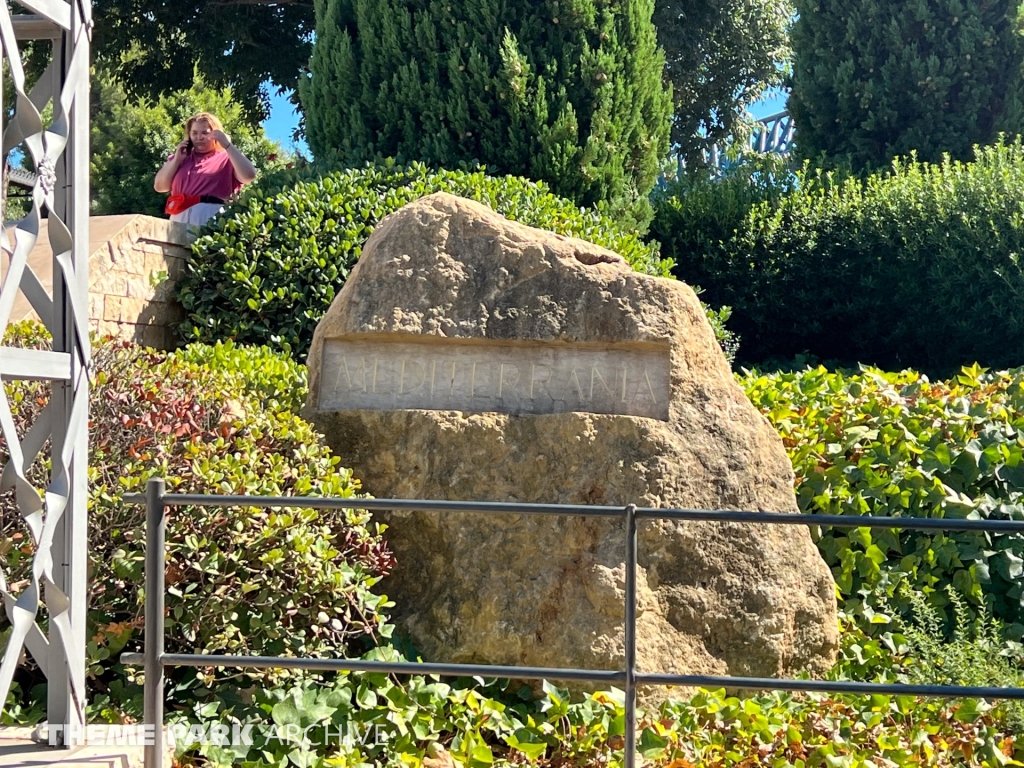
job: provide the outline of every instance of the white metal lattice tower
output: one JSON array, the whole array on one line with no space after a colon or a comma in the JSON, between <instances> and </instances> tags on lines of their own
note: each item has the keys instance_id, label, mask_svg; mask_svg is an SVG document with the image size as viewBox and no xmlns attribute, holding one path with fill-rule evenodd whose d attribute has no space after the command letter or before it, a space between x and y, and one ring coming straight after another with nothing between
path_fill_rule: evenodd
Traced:
<instances>
[{"instance_id":1,"label":"white metal lattice tower","mask_svg":"<svg viewBox=\"0 0 1024 768\"><path fill-rule=\"evenodd\" d=\"M13 96L11 119L4 119L2 141L4 155L19 150L31 163L36 173L28 214L0 233L4 269L0 286L0 332L7 328L14 302L20 291L53 335L53 351L0 346L0 373L4 380L29 379L52 382L52 395L36 422L19 438L6 392L0 392L0 429L9 458L0 477L0 490L15 489L19 511L31 538L31 576L16 589L4 575L5 562L0 560L0 591L11 630L0 664L0 706L2 710L23 650L29 653L46 677L48 690L47 722L63 726L57 740L69 743L84 723L85 693L88 413L89 340L88 335L88 288L89 42L92 26L90 0L17 0L0 10L0 34L6 76L4 99ZM36 246L45 210L49 245L53 254L53 287L50 293L27 264L28 253ZM32 39L39 46L53 45L49 66L29 89L19 46ZM49 445L50 471L44 488L29 481L28 470ZM44 124L43 113L53 116Z\"/></svg>"}]
</instances>

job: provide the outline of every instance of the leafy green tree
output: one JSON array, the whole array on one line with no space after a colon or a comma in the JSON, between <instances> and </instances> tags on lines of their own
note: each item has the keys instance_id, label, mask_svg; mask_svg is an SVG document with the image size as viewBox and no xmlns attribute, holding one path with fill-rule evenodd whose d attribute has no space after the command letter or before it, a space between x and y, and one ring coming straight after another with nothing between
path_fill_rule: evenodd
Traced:
<instances>
[{"instance_id":1,"label":"leafy green tree","mask_svg":"<svg viewBox=\"0 0 1024 768\"><path fill-rule=\"evenodd\" d=\"M816 160L823 155L835 162L847 162L857 170L886 167L892 158L916 151L919 160L934 162L947 152L955 159L970 159L973 145L991 143L1001 131L1018 134L1022 125L1020 72L1024 47L1017 21L1021 0L794 0L799 14L791 36L794 53L793 90L788 105L796 124L798 150L803 157Z\"/></svg>"},{"instance_id":2,"label":"leafy green tree","mask_svg":"<svg viewBox=\"0 0 1024 768\"><path fill-rule=\"evenodd\" d=\"M317 28L310 77L299 82L309 146L318 158L336 152L342 162L358 162L382 154L448 168L475 161L486 165L490 173L519 175L549 183L555 193L585 205L604 203L643 221L650 211L646 200L668 148L671 95L661 82L664 60L652 23L653 0L388 0L317 0Z\"/></svg>"},{"instance_id":3,"label":"leafy green tree","mask_svg":"<svg viewBox=\"0 0 1024 768\"><path fill-rule=\"evenodd\" d=\"M744 119L744 110L769 88L783 85L790 56L788 34L793 11L791 0L655 0L654 23L657 29L657 38L666 55L665 77L673 86L674 111L672 134L673 147L691 164L699 163L701 150L732 135L743 134L748 127Z\"/></svg>"},{"instance_id":4,"label":"leafy green tree","mask_svg":"<svg viewBox=\"0 0 1024 768\"><path fill-rule=\"evenodd\" d=\"M127 0L94 0L93 9L94 22L93 46L98 61L103 61L131 97L155 99L167 91L190 89L195 68L204 73L210 85L231 88L234 98L241 103L247 120L255 127L266 115L268 82L280 88L292 88L309 60L314 18L313 0ZM130 48L135 54L129 58L122 55Z\"/></svg>"},{"instance_id":5,"label":"leafy green tree","mask_svg":"<svg viewBox=\"0 0 1024 768\"><path fill-rule=\"evenodd\" d=\"M91 185L93 214L141 213L162 216L165 196L153 190L153 176L184 136L184 122L195 112L209 111L220 118L232 140L261 170L283 161L281 148L265 137L262 128L252 128L245 118L242 106L233 99L230 89L210 87L201 75L195 73L190 89L166 93L155 101L130 99L108 71L96 67L92 82Z\"/></svg>"}]
</instances>

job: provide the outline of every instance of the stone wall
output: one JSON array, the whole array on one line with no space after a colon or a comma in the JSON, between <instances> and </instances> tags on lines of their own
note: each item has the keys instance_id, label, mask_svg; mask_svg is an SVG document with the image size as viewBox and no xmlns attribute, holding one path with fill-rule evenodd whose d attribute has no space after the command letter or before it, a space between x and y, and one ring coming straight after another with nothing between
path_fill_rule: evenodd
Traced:
<instances>
[{"instance_id":1,"label":"stone wall","mask_svg":"<svg viewBox=\"0 0 1024 768\"><path fill-rule=\"evenodd\" d=\"M185 225L143 215L93 216L90 221L90 283L89 312L91 329L101 334L109 334L160 349L172 349L176 344L175 328L184 318L184 311L173 298L175 282L180 278L191 240ZM36 246L30 254L28 262L46 289L52 292L52 255L45 219L42 224ZM27 300L20 294L12 312L12 321L37 317Z\"/></svg>"},{"instance_id":2,"label":"stone wall","mask_svg":"<svg viewBox=\"0 0 1024 768\"><path fill-rule=\"evenodd\" d=\"M184 318L184 310L173 297L175 284L181 276L184 263L189 251L190 240L184 225L148 216L126 217L93 217L90 222L91 231L102 237L109 234L109 238L90 254L90 326L101 334L109 334L160 349L170 349L175 346L176 328ZM128 218L128 222L107 221Z\"/></svg>"}]
</instances>

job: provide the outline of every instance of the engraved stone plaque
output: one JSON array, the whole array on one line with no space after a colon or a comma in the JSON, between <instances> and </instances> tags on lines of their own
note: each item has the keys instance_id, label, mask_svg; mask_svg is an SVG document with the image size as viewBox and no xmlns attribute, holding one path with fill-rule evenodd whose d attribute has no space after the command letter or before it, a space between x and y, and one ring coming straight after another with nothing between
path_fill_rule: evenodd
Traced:
<instances>
[{"instance_id":1,"label":"engraved stone plaque","mask_svg":"<svg viewBox=\"0 0 1024 768\"><path fill-rule=\"evenodd\" d=\"M645 417L668 421L670 396L669 347L660 345L488 341L461 339L431 338L421 342L357 339L349 340L325 339L318 402L319 410L389 410L416 409L519 414L545 414L575 411Z\"/></svg>"}]
</instances>

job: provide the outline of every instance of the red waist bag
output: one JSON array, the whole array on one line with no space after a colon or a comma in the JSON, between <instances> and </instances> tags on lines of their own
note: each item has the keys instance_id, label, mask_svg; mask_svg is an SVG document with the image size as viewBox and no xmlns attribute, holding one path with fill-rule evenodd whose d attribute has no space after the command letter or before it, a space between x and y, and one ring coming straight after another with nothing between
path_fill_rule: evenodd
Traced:
<instances>
[{"instance_id":1,"label":"red waist bag","mask_svg":"<svg viewBox=\"0 0 1024 768\"><path fill-rule=\"evenodd\" d=\"M181 213L197 204L201 202L201 197L196 195L180 194L173 194L168 197L165 206L165 213L172 215Z\"/></svg>"}]
</instances>

